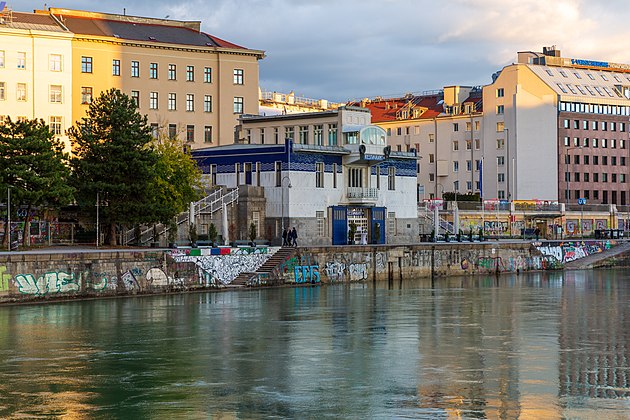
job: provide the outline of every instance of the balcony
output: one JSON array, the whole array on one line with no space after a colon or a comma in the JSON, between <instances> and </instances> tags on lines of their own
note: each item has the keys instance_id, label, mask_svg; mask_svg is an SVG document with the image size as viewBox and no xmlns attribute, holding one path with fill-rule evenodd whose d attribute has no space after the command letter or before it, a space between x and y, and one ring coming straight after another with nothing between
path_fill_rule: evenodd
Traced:
<instances>
[{"instance_id":1,"label":"balcony","mask_svg":"<svg viewBox=\"0 0 630 420\"><path fill-rule=\"evenodd\" d=\"M378 189L376 188L347 187L347 198L350 203L373 203L377 201L378 197Z\"/></svg>"}]
</instances>

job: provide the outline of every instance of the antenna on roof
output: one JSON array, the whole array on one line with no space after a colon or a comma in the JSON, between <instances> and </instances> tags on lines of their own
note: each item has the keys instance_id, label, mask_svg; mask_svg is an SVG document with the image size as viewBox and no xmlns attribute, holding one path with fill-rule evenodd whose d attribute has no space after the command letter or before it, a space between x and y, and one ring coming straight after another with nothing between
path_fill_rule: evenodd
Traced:
<instances>
[{"instance_id":1,"label":"antenna on roof","mask_svg":"<svg viewBox=\"0 0 630 420\"><path fill-rule=\"evenodd\" d=\"M123 8L123 15L126 15L126 8Z\"/></svg>"}]
</instances>

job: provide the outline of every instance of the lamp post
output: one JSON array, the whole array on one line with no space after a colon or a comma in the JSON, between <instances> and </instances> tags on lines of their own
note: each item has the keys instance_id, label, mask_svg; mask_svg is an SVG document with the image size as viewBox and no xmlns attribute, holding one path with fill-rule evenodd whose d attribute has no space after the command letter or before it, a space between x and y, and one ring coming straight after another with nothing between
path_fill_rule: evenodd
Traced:
<instances>
[{"instance_id":1,"label":"lamp post","mask_svg":"<svg viewBox=\"0 0 630 420\"><path fill-rule=\"evenodd\" d=\"M292 187L290 177L285 175L281 180L281 206L282 230L283 232L285 228L284 201L284 181L288 179L288 183L287 188L291 188Z\"/></svg>"},{"instance_id":2,"label":"lamp post","mask_svg":"<svg viewBox=\"0 0 630 420\"><path fill-rule=\"evenodd\" d=\"M11 251L11 225L10 204L10 187L7 187L7 213L8 241L7 240L8 251Z\"/></svg>"}]
</instances>

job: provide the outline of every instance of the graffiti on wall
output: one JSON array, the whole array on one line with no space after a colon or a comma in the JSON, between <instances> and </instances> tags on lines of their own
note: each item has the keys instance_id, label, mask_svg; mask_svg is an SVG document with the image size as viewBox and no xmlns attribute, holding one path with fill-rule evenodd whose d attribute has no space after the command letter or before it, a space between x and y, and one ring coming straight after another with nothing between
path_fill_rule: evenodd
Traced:
<instances>
[{"instance_id":1,"label":"graffiti on wall","mask_svg":"<svg viewBox=\"0 0 630 420\"><path fill-rule=\"evenodd\" d=\"M8 292L9 290L9 282L11 278L11 275L7 273L7 267L5 266L0 266L0 292Z\"/></svg>"},{"instance_id":2,"label":"graffiti on wall","mask_svg":"<svg viewBox=\"0 0 630 420\"><path fill-rule=\"evenodd\" d=\"M305 266L298 266L294 267L295 283L320 283L319 265L313 265L309 266L307 265Z\"/></svg>"},{"instance_id":3,"label":"graffiti on wall","mask_svg":"<svg viewBox=\"0 0 630 420\"><path fill-rule=\"evenodd\" d=\"M199 256L186 255L182 253L172 252L171 255L175 263L181 264L183 263L194 264L201 272L200 278L207 284L214 284L217 282L224 284L230 284L240 273L247 272L255 272L272 255L264 253L256 254L215 255Z\"/></svg>"},{"instance_id":4,"label":"graffiti on wall","mask_svg":"<svg viewBox=\"0 0 630 420\"><path fill-rule=\"evenodd\" d=\"M609 240L605 241L569 241L557 243L551 243L535 246L544 256L552 257L556 260L563 263L567 263L573 261L595 254L600 253L609 248L617 244L617 242L613 240Z\"/></svg>"}]
</instances>

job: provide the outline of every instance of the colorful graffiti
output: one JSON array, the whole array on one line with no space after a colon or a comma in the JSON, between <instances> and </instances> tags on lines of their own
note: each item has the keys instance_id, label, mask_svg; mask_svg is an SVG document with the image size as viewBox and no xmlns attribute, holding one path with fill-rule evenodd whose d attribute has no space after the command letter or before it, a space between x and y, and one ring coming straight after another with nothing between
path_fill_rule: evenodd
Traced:
<instances>
[{"instance_id":1,"label":"colorful graffiti","mask_svg":"<svg viewBox=\"0 0 630 420\"><path fill-rule=\"evenodd\" d=\"M263 253L224 255L193 256L177 252L173 252L171 256L176 263L189 263L193 264L201 271L199 277L203 280L205 284L213 284L219 282L223 284L230 284L240 273L247 272L254 272L271 257L271 254Z\"/></svg>"},{"instance_id":2,"label":"colorful graffiti","mask_svg":"<svg viewBox=\"0 0 630 420\"><path fill-rule=\"evenodd\" d=\"M320 283L319 265L313 265L311 266L298 266L294 267L295 283Z\"/></svg>"},{"instance_id":3,"label":"colorful graffiti","mask_svg":"<svg viewBox=\"0 0 630 420\"><path fill-rule=\"evenodd\" d=\"M9 282L11 278L11 275L7 273L7 267L5 266L0 266L0 292L7 292L10 290L9 287Z\"/></svg>"},{"instance_id":4,"label":"colorful graffiti","mask_svg":"<svg viewBox=\"0 0 630 420\"><path fill-rule=\"evenodd\" d=\"M556 243L539 244L535 247L545 256L552 257L559 262L566 263L580 259L595 254L600 253L609 248L617 244L617 242L613 240L609 240L605 241L571 241Z\"/></svg>"},{"instance_id":5,"label":"colorful graffiti","mask_svg":"<svg viewBox=\"0 0 630 420\"><path fill-rule=\"evenodd\" d=\"M72 273L60 271L58 272L48 272L37 278L31 274L22 274L16 275L14 281L18 291L23 294L42 296L57 293L69 293L78 292L80 288Z\"/></svg>"}]
</instances>

